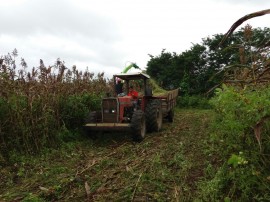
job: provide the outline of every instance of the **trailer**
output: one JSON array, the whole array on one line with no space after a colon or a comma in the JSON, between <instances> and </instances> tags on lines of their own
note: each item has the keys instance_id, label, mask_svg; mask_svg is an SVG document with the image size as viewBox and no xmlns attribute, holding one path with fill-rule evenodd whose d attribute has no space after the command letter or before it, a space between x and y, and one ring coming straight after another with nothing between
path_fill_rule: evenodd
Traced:
<instances>
[{"instance_id":1,"label":"trailer","mask_svg":"<svg viewBox=\"0 0 270 202\"><path fill-rule=\"evenodd\" d=\"M168 91L165 95L161 96L158 96L157 99L161 99L162 101L162 109L163 117L168 119L169 122L173 122L174 116L174 107L176 106L177 102L177 98L179 93L179 89L173 89L175 90Z\"/></svg>"}]
</instances>

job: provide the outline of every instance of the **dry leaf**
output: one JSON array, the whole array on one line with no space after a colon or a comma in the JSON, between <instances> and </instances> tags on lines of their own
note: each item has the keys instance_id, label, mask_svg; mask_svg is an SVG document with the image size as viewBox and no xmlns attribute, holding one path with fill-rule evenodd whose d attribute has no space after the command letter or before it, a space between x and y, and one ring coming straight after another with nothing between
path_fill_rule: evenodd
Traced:
<instances>
[{"instance_id":1,"label":"dry leaf","mask_svg":"<svg viewBox=\"0 0 270 202\"><path fill-rule=\"evenodd\" d=\"M90 193L90 188L87 182L85 182L85 188L87 196L88 198L90 196L91 192Z\"/></svg>"},{"instance_id":2,"label":"dry leaf","mask_svg":"<svg viewBox=\"0 0 270 202\"><path fill-rule=\"evenodd\" d=\"M40 186L39 186L39 188L40 190L48 192L50 190L44 187Z\"/></svg>"}]
</instances>

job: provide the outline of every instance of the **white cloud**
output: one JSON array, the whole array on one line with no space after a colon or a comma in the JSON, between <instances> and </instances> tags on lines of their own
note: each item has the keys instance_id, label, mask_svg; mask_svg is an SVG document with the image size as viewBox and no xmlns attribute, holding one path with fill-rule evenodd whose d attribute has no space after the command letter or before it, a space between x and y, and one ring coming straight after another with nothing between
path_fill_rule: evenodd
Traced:
<instances>
[{"instance_id":1,"label":"white cloud","mask_svg":"<svg viewBox=\"0 0 270 202\"><path fill-rule=\"evenodd\" d=\"M0 56L17 48L19 52L19 56L24 57L30 66L37 66L40 58L44 60L45 64L50 65L59 57L70 67L75 64L78 68L85 69L87 65L94 72L105 72L108 77L122 70L128 61L135 62L144 69L149 58L147 54L158 55L164 47L167 51L179 53L190 48L193 43L200 43L201 39L218 33L225 33L236 20L245 15L260 10L267 9L270 5L269 1L256 1L206 0L197 1L187 0L169 0L165 1L159 0L117 0L113 1L105 0L94 1L90 0L60 0L56 1L50 0L45 1L41 0L0 0L1 7L0 18L1 29L0 36ZM247 22L254 26L269 26L270 14L256 19L252 19Z\"/></svg>"}]
</instances>

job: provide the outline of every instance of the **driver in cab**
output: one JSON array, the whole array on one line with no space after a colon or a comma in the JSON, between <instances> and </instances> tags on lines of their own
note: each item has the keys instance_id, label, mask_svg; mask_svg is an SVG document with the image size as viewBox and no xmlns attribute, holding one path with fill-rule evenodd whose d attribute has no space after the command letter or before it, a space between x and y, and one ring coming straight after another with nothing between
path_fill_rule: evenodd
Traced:
<instances>
[{"instance_id":1,"label":"driver in cab","mask_svg":"<svg viewBox=\"0 0 270 202\"><path fill-rule=\"evenodd\" d=\"M138 97L138 92L135 90L134 89L132 85L131 87L130 85L129 90L128 96L132 96L133 99L137 99Z\"/></svg>"}]
</instances>

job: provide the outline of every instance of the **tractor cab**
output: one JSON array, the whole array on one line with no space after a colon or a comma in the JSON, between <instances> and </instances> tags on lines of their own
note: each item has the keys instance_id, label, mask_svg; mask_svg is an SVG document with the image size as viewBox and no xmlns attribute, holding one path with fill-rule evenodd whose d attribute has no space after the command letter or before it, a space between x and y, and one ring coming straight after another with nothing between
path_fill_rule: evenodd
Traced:
<instances>
[{"instance_id":1,"label":"tractor cab","mask_svg":"<svg viewBox=\"0 0 270 202\"><path fill-rule=\"evenodd\" d=\"M120 80L124 89L122 95L119 96L121 96L128 95L130 86L133 86L138 91L140 91L140 94L141 96L150 94L149 93L149 89L147 86L147 82L150 78L150 76L146 74L142 73L120 73L122 74L117 74L113 76L114 82L114 84L117 85L119 80ZM116 89L117 86L115 86Z\"/></svg>"},{"instance_id":2,"label":"tractor cab","mask_svg":"<svg viewBox=\"0 0 270 202\"><path fill-rule=\"evenodd\" d=\"M133 115L134 111L139 110L139 109L144 110L145 104L145 96L149 96L149 88L147 88L147 81L150 77L149 75L142 73L120 73L122 74L117 74L113 76L115 91L115 97L104 98L102 102L102 116L103 122L109 122L126 123L130 122ZM131 96L130 87L132 87L138 92L138 96ZM117 85L121 85L122 89L121 91ZM113 110L109 110L112 108L113 106ZM108 117L114 117L112 118L106 118Z\"/></svg>"}]
</instances>

